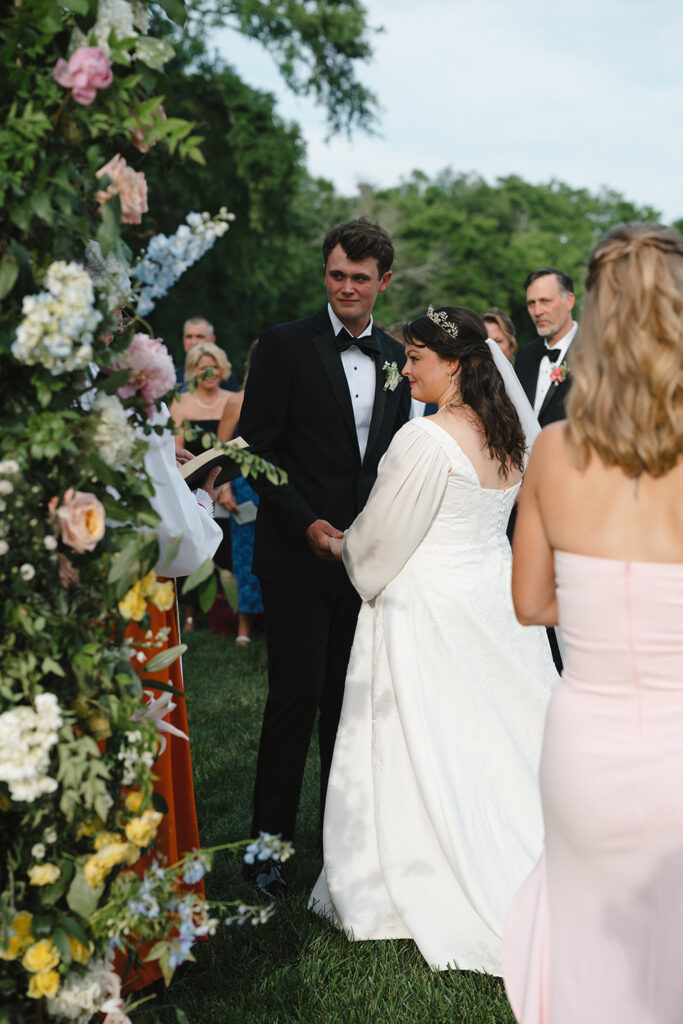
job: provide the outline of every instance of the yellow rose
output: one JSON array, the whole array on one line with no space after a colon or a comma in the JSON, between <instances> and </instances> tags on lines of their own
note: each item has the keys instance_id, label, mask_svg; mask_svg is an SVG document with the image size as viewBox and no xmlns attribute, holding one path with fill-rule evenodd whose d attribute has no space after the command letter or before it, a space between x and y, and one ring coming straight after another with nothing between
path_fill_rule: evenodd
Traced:
<instances>
[{"instance_id":1,"label":"yellow rose","mask_svg":"<svg viewBox=\"0 0 683 1024\"><path fill-rule=\"evenodd\" d=\"M94 840L94 848L99 851L104 847L113 843L119 843L124 841L121 835L115 833L103 831L97 834Z\"/></svg>"},{"instance_id":2,"label":"yellow rose","mask_svg":"<svg viewBox=\"0 0 683 1024\"><path fill-rule=\"evenodd\" d=\"M140 582L141 584L141 593L146 598L152 594L156 588L157 584L157 579L155 571L153 569L144 576Z\"/></svg>"},{"instance_id":3,"label":"yellow rose","mask_svg":"<svg viewBox=\"0 0 683 1024\"><path fill-rule=\"evenodd\" d=\"M174 586L172 581L168 581L157 585L149 595L150 601L161 611L168 611L173 607L175 599L175 593Z\"/></svg>"},{"instance_id":4,"label":"yellow rose","mask_svg":"<svg viewBox=\"0 0 683 1024\"><path fill-rule=\"evenodd\" d=\"M30 980L27 993L29 998L35 999L39 999L43 997L52 998L57 994L60 979L57 971L53 970L44 970L33 975Z\"/></svg>"},{"instance_id":5,"label":"yellow rose","mask_svg":"<svg viewBox=\"0 0 683 1024\"><path fill-rule=\"evenodd\" d=\"M130 855L130 843L116 842L107 845L91 856L85 864L83 870L85 878L93 888L99 886L113 867L127 860Z\"/></svg>"},{"instance_id":6,"label":"yellow rose","mask_svg":"<svg viewBox=\"0 0 683 1024\"><path fill-rule=\"evenodd\" d=\"M87 947L73 937L69 935L69 942L72 958L76 962L80 964L86 964L90 958L94 948L92 944Z\"/></svg>"},{"instance_id":7,"label":"yellow rose","mask_svg":"<svg viewBox=\"0 0 683 1024\"><path fill-rule=\"evenodd\" d=\"M141 581L137 580L124 597L118 604L119 611L123 618L139 622L144 616L146 612L146 603L141 591Z\"/></svg>"},{"instance_id":8,"label":"yellow rose","mask_svg":"<svg viewBox=\"0 0 683 1024\"><path fill-rule=\"evenodd\" d=\"M138 791L130 791L125 798L125 806L131 813L136 814L139 812L143 802L143 795L141 791L137 790Z\"/></svg>"},{"instance_id":9,"label":"yellow rose","mask_svg":"<svg viewBox=\"0 0 683 1024\"><path fill-rule=\"evenodd\" d=\"M139 817L132 819L126 826L126 836L130 842L134 843L137 847L147 847L155 837L159 826L163 818L163 814L159 812L151 810L147 810Z\"/></svg>"},{"instance_id":10,"label":"yellow rose","mask_svg":"<svg viewBox=\"0 0 683 1024\"><path fill-rule=\"evenodd\" d=\"M77 840L90 835L99 830L104 823L98 818L94 817L92 818L83 820L79 825L76 834L76 838Z\"/></svg>"},{"instance_id":11,"label":"yellow rose","mask_svg":"<svg viewBox=\"0 0 683 1024\"><path fill-rule=\"evenodd\" d=\"M47 863L34 865L29 869L28 873L31 885L40 886L51 884L55 882L61 875L61 870L55 864Z\"/></svg>"},{"instance_id":12,"label":"yellow rose","mask_svg":"<svg viewBox=\"0 0 683 1024\"><path fill-rule=\"evenodd\" d=\"M9 940L8 945L4 949L0 950L0 958L6 961L16 960L23 952L26 948L34 942L34 938L31 934L31 929L32 915L25 911L16 913L11 923L9 931Z\"/></svg>"},{"instance_id":13,"label":"yellow rose","mask_svg":"<svg viewBox=\"0 0 683 1024\"><path fill-rule=\"evenodd\" d=\"M26 951L21 962L25 969L31 973L35 973L51 969L57 966L60 960L60 956L57 948L52 940L48 938L44 938L32 944Z\"/></svg>"}]
</instances>

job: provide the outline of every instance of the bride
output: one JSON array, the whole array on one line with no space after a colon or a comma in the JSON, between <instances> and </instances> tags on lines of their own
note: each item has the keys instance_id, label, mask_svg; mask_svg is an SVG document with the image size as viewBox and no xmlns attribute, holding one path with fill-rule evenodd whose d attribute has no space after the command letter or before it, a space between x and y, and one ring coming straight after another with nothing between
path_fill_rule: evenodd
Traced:
<instances>
[{"instance_id":1,"label":"bride","mask_svg":"<svg viewBox=\"0 0 683 1024\"><path fill-rule=\"evenodd\" d=\"M511 555L505 530L524 470L526 439L515 408L506 391L483 320L467 308L443 306L405 326L406 363L403 369L414 398L439 405L435 416L410 420L396 435L385 456L368 503L341 541L330 542L363 600L349 666L327 796L323 834L324 866L308 903L316 912L333 918L352 940L412 938L434 970L453 966L500 975L503 923L514 893L539 856L543 837L537 774L546 705L557 678L544 629L519 626L510 597Z\"/></svg>"}]
</instances>

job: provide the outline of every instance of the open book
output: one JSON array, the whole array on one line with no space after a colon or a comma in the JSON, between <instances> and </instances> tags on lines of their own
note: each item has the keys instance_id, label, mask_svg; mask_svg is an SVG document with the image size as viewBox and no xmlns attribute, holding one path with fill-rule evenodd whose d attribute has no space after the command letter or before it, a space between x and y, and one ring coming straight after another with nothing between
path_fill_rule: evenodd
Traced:
<instances>
[{"instance_id":1,"label":"open book","mask_svg":"<svg viewBox=\"0 0 683 1024\"><path fill-rule=\"evenodd\" d=\"M219 486L239 476L241 471L239 466L231 457L229 452L222 447L214 447L206 450L199 455L178 467L181 474L190 488L195 489L202 484L210 470L221 465L221 471L214 482L214 486ZM223 444L229 448L244 449L248 447L246 442L240 436Z\"/></svg>"}]
</instances>

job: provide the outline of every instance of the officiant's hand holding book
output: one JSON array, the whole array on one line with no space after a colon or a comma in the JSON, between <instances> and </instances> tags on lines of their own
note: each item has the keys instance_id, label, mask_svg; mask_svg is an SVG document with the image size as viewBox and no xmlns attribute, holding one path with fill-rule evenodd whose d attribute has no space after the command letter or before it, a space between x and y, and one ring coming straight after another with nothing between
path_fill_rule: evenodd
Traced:
<instances>
[{"instance_id":1,"label":"officiant's hand holding book","mask_svg":"<svg viewBox=\"0 0 683 1024\"><path fill-rule=\"evenodd\" d=\"M247 444L240 436L228 442L221 442L178 467L181 474L190 488L194 490L202 485L209 471L217 467L220 471L212 485L217 488L242 474L240 466L231 455L230 449L243 450L247 448Z\"/></svg>"}]
</instances>

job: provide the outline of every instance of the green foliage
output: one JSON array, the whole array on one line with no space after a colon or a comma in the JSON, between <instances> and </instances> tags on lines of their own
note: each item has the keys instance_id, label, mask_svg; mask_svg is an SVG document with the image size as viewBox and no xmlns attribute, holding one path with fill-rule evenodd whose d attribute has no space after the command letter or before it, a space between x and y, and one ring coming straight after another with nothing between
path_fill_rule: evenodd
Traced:
<instances>
[{"instance_id":1,"label":"green foliage","mask_svg":"<svg viewBox=\"0 0 683 1024\"><path fill-rule=\"evenodd\" d=\"M356 79L356 64L371 57L365 8L358 0L284 0L192 0L190 7L190 24L193 31L201 35L209 26L228 25L257 40L270 50L287 85L297 94L311 96L325 107L331 132L344 132L349 135L356 128L369 129L376 111L376 97Z\"/></svg>"},{"instance_id":2,"label":"green foliage","mask_svg":"<svg viewBox=\"0 0 683 1024\"><path fill-rule=\"evenodd\" d=\"M191 203L215 210L225 203L236 215L227 244L218 245L198 265L190 269L166 298L159 301L151 319L180 364L184 357L181 341L183 321L193 315L203 315L213 323L218 341L227 351L239 376L250 344L268 324L293 319L320 306L324 295L320 246L325 230L339 218L340 204L330 183L312 181L303 169L304 149L297 127L285 124L275 115L273 97L246 86L229 67L201 58L188 70L176 60L164 73L164 90L175 98L177 112L196 123L204 138L205 167L173 164L164 154L147 172L150 189L150 213L147 220L156 230L171 233L178 223L178 211Z\"/></svg>"},{"instance_id":3,"label":"green foliage","mask_svg":"<svg viewBox=\"0 0 683 1024\"><path fill-rule=\"evenodd\" d=\"M620 222L657 220L659 215L652 207L638 207L616 192L605 189L596 194L555 181L535 186L516 176L500 177L492 186L479 177L445 171L432 180L418 170L406 181L395 188L376 191L364 185L358 198L347 205L349 215L367 214L391 230L396 248L395 272L389 289L377 301L377 316L387 324L419 315L431 302L464 305L479 311L496 304L511 314L521 340L534 334L526 312L523 282L530 271L543 266L557 266L573 276L578 299L583 295L583 280L588 257L597 240Z\"/></svg>"}]
</instances>

